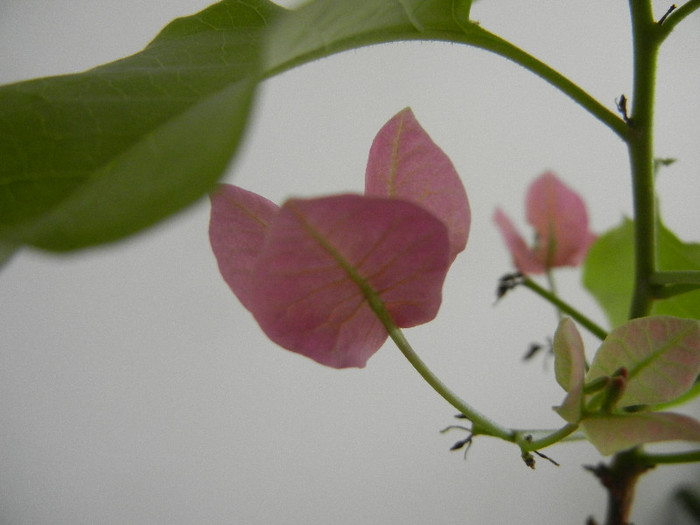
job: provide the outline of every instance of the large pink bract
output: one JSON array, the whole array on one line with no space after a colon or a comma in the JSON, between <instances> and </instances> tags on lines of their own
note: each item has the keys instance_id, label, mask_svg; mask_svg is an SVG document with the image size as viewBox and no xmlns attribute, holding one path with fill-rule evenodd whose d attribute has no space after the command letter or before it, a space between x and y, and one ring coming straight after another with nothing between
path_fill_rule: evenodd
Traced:
<instances>
[{"instance_id":1,"label":"large pink bract","mask_svg":"<svg viewBox=\"0 0 700 525\"><path fill-rule=\"evenodd\" d=\"M465 190L449 160L419 125L409 108L396 115L375 138L366 172L366 195L347 194L318 198L289 200L280 207L260 196L232 185L223 185L211 195L210 241L222 275L234 294L252 314L268 337L283 347L335 368L360 367L383 345L392 327L410 327L433 320L439 308L445 275L456 254L465 248L471 218Z\"/></svg>"}]
</instances>

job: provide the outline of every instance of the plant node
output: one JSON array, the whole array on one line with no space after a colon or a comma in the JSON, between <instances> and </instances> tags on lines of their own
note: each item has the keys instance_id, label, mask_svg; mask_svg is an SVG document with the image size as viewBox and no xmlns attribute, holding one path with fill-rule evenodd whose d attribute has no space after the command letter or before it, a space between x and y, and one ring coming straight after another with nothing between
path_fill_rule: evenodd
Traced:
<instances>
[{"instance_id":1,"label":"plant node","mask_svg":"<svg viewBox=\"0 0 700 525\"><path fill-rule=\"evenodd\" d=\"M531 453L533 453L542 458L550 462L556 466L560 466L560 464L548 456L536 450L526 451L522 452L522 457L526 465L534 470L535 468L535 460ZM524 440L529 443L532 442L533 436L529 434L524 436Z\"/></svg>"},{"instance_id":2,"label":"plant node","mask_svg":"<svg viewBox=\"0 0 700 525\"><path fill-rule=\"evenodd\" d=\"M624 94L621 94L619 98L620 99L616 99L616 103L618 111L621 115L624 121L629 124L631 120L628 114L627 104L628 100Z\"/></svg>"},{"instance_id":3,"label":"plant node","mask_svg":"<svg viewBox=\"0 0 700 525\"><path fill-rule=\"evenodd\" d=\"M509 291L513 289L519 285L523 284L524 280L524 275L520 272L516 272L514 273L510 273L505 275L500 278L496 294L497 296L497 300L500 300Z\"/></svg>"}]
</instances>

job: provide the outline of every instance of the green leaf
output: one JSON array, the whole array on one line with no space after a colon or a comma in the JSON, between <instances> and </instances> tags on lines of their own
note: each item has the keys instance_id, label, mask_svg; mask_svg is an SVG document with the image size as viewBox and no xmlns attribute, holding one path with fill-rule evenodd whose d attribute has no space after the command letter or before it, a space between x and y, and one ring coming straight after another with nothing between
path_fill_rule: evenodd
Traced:
<instances>
[{"instance_id":1,"label":"green leaf","mask_svg":"<svg viewBox=\"0 0 700 525\"><path fill-rule=\"evenodd\" d=\"M245 127L258 80L300 64L343 50L381 42L416 39L464 40L465 19L458 23L453 17L452 0L424 0L376 1L319 0L290 12L266 0L225 0L197 14L171 22L141 53L79 74L39 79L0 87L0 240L14 244L29 244L49 250L68 250L115 240L135 232L183 208L212 189L235 153Z\"/></svg>"},{"instance_id":2,"label":"green leaf","mask_svg":"<svg viewBox=\"0 0 700 525\"><path fill-rule=\"evenodd\" d=\"M272 28L267 41L264 70L270 72L285 70L305 62L341 51L372 44L401 40L457 40L465 35L463 26L467 24L467 20L456 21L453 11L453 0L394 0L390 1L368 0L317 0L288 13Z\"/></svg>"},{"instance_id":3,"label":"green leaf","mask_svg":"<svg viewBox=\"0 0 700 525\"><path fill-rule=\"evenodd\" d=\"M586 381L590 382L600 377L611 376L622 368L627 370L627 378L624 391L618 402L618 406L645 405L654 405L668 402L682 395L692 387L700 371L700 321L663 316L654 316L631 320L612 331L602 344L595 356L586 377Z\"/></svg>"},{"instance_id":4,"label":"green leaf","mask_svg":"<svg viewBox=\"0 0 700 525\"><path fill-rule=\"evenodd\" d=\"M555 357L555 373L557 381L568 394L561 406L555 408L558 414L568 422L575 423L579 421L582 410L584 378L585 374L585 358L583 341L573 321L569 318L565 318L560 322L554 337L553 346Z\"/></svg>"},{"instance_id":5,"label":"green leaf","mask_svg":"<svg viewBox=\"0 0 700 525\"><path fill-rule=\"evenodd\" d=\"M227 165L239 141L249 113L259 59L261 33L283 10L266 1L223 1L193 16L173 21L139 54L78 74L39 79L0 88L0 158L0 237L16 243L26 243L52 250L66 250L116 239L134 232L184 207L210 190Z\"/></svg>"},{"instance_id":6,"label":"green leaf","mask_svg":"<svg viewBox=\"0 0 700 525\"><path fill-rule=\"evenodd\" d=\"M694 384L690 389L680 396L668 402L659 404L654 406L652 410L665 410L672 407L681 405L687 403L696 398L700 395L700 378L697 378Z\"/></svg>"},{"instance_id":7,"label":"green leaf","mask_svg":"<svg viewBox=\"0 0 700 525\"><path fill-rule=\"evenodd\" d=\"M17 251L19 247L14 244L0 241L0 268L8 262Z\"/></svg>"},{"instance_id":8,"label":"green leaf","mask_svg":"<svg viewBox=\"0 0 700 525\"><path fill-rule=\"evenodd\" d=\"M583 269L583 284L594 297L605 312L612 327L618 326L627 321L634 282L634 226L632 221L626 218L619 226L610 230L599 237L589 250ZM659 270L700 270L700 244L683 242L662 224L658 225L659 260ZM652 314L689 318L700 318L700 290L656 301L652 309Z\"/></svg>"},{"instance_id":9,"label":"green leaf","mask_svg":"<svg viewBox=\"0 0 700 525\"><path fill-rule=\"evenodd\" d=\"M676 440L700 442L700 423L694 419L680 414L665 412L652 412L626 415L613 415L588 418L581 422L581 426L591 442L602 455L609 455L646 443Z\"/></svg>"}]
</instances>

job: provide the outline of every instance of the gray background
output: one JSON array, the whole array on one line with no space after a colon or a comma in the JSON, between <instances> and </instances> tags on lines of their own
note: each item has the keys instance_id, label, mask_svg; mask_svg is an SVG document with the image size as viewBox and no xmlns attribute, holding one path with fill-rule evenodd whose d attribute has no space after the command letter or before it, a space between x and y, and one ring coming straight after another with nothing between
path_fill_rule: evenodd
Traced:
<instances>
[{"instance_id":1,"label":"gray background","mask_svg":"<svg viewBox=\"0 0 700 525\"><path fill-rule=\"evenodd\" d=\"M456 412L436 395L389 343L361 370L332 371L270 343L221 280L207 241L208 203L204 200L177 217L126 242L61 257L26 250L9 262L0 275L0 524L175 523L308 524L424 524L583 523L590 513L602 519L605 494L581 465L598 463L600 456L586 442L547 449L562 467L539 461L535 472L524 467L514 446L487 438L477 439L466 460L447 449L463 434L438 434ZM632 211L626 151L614 134L557 91L505 59L455 44L412 43L356 50L308 65L265 82L243 153L225 178L279 202L291 195L307 196L362 190L365 161L374 133L396 112L409 104L425 128L453 160L468 189L474 217L469 245L451 269L439 318L431 324L406 331L409 339L439 376L478 409L506 425L516 427L560 427L561 421L551 409L564 395L553 379L551 359L523 364L520 358L530 342L544 339L555 327L554 312L524 289L494 307L496 279L511 269L509 257L490 218L500 204L525 232L522 201L528 183L546 169L553 169L587 199L593 228L601 233ZM0 4L0 82L79 71L138 51L171 19L205 8L207 0L140 1L2 0ZM621 93L631 94L629 23L625 1L481 1L473 7L473 18L552 65L611 108ZM681 159L660 176L659 189L665 220L684 240L698 240L698 121L700 18L697 13L678 28L661 53L658 89L657 154ZM683 523L667 494L677 483L698 481L698 466L659 467L640 482L635 524ZM600 322L605 322L592 300L578 288L578 270L558 271L560 292ZM655 2L657 17L667 9L667 2ZM685 411L700 416L697 403Z\"/></svg>"}]
</instances>

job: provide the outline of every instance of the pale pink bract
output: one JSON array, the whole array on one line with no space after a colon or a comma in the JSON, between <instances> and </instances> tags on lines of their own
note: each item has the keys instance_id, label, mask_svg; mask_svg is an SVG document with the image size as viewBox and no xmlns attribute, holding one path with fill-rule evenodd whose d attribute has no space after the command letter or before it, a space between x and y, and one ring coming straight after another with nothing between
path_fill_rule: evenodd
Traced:
<instances>
[{"instance_id":1,"label":"pale pink bract","mask_svg":"<svg viewBox=\"0 0 700 525\"><path fill-rule=\"evenodd\" d=\"M371 147L366 171L365 190L366 195L377 195L409 200L422 206L442 220L448 228L450 243L450 260L453 261L457 254L465 249L468 238L471 216L467 195L461 180L448 156L435 144L418 122L410 108L405 108L384 125L375 138Z\"/></svg>"},{"instance_id":2,"label":"pale pink bract","mask_svg":"<svg viewBox=\"0 0 700 525\"><path fill-rule=\"evenodd\" d=\"M580 196L562 182L552 172L547 172L536 179L529 187L526 198L526 218L535 231L535 240L532 247L528 246L511 221L500 209L495 209L494 220L501 232L517 269L526 274L538 274L547 272L550 268L566 266L577 266L582 262L590 246L596 237L589 229L586 207Z\"/></svg>"}]
</instances>

